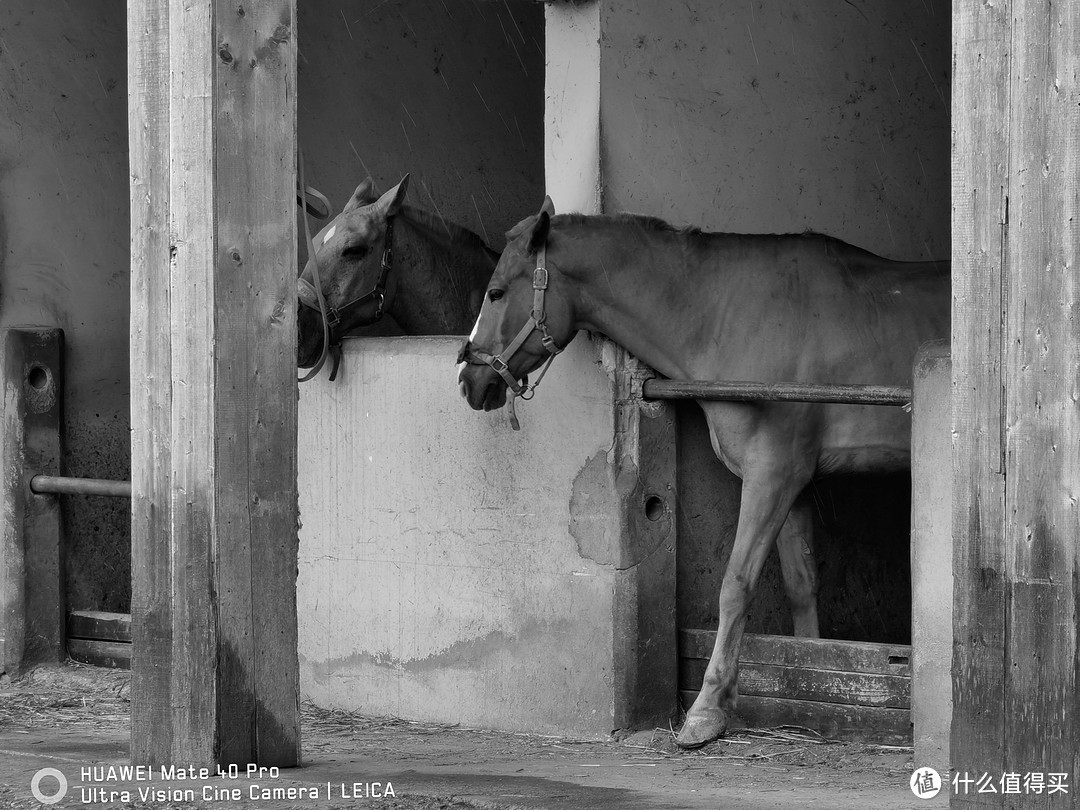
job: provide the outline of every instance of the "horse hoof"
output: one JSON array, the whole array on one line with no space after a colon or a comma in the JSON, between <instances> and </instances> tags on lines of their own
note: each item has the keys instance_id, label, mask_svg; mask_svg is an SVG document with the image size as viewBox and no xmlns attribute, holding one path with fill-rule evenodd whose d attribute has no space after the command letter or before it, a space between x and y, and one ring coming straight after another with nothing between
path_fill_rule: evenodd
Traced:
<instances>
[{"instance_id":1,"label":"horse hoof","mask_svg":"<svg viewBox=\"0 0 1080 810\"><path fill-rule=\"evenodd\" d=\"M682 749L691 749L700 747L722 736L727 726L725 713L720 708L712 708L688 714L686 719L676 739L676 744Z\"/></svg>"}]
</instances>

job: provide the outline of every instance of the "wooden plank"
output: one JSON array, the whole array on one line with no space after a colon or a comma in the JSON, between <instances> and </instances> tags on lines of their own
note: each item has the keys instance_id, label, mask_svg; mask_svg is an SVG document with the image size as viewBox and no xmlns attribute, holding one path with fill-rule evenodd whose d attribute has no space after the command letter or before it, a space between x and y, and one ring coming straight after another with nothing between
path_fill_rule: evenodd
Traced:
<instances>
[{"instance_id":1,"label":"wooden plank","mask_svg":"<svg viewBox=\"0 0 1080 810\"><path fill-rule=\"evenodd\" d=\"M130 669L131 665L132 644L113 641L89 639L68 639L68 656L75 661L95 666L111 668Z\"/></svg>"},{"instance_id":2,"label":"wooden plank","mask_svg":"<svg viewBox=\"0 0 1080 810\"><path fill-rule=\"evenodd\" d=\"M133 297L133 435L133 633L135 642L132 758L140 763L295 765L300 760L295 595L297 535L295 345L295 0L238 5L217 0L133 2L129 16L132 149Z\"/></svg>"},{"instance_id":3,"label":"wooden plank","mask_svg":"<svg viewBox=\"0 0 1080 810\"><path fill-rule=\"evenodd\" d=\"M134 652L131 681L131 756L133 763L166 764L173 762L172 711L172 573L169 541L171 526L172 369L169 286L171 270L171 246L169 216L169 53L171 36L168 4L146 0L132 0L127 7L129 154L131 253L130 351L132 516L132 632Z\"/></svg>"},{"instance_id":4,"label":"wooden plank","mask_svg":"<svg viewBox=\"0 0 1080 810\"><path fill-rule=\"evenodd\" d=\"M1009 130L1008 226L1004 265L1009 293L1004 330L1008 338L1003 366L1005 443L1004 541L1005 545L1005 655L990 668L1004 676L1004 756L1006 768L1017 771L1045 763L1045 770L1068 773L1070 786L1080 780L1080 703L1076 702L1077 670L1080 664L1077 630L1080 585L1077 581L1077 530L1080 520L1080 410L1077 406L1080 325L1076 313L1080 298L1076 275L1080 255L1080 78L1080 9L1074 3L1026 3L1012 10ZM1032 796L1017 806L1046 806Z\"/></svg>"},{"instance_id":5,"label":"wooden plank","mask_svg":"<svg viewBox=\"0 0 1080 810\"><path fill-rule=\"evenodd\" d=\"M747 696L739 696L736 714L750 727L766 729L787 725L801 726L816 731L826 738L880 745L911 745L912 737L909 710ZM695 691L680 691L680 697L684 707L689 707L696 696Z\"/></svg>"},{"instance_id":6,"label":"wooden plank","mask_svg":"<svg viewBox=\"0 0 1080 810\"><path fill-rule=\"evenodd\" d=\"M69 638L85 639L131 643L131 614L98 611L72 611L67 617L67 634Z\"/></svg>"},{"instance_id":7,"label":"wooden plank","mask_svg":"<svg viewBox=\"0 0 1080 810\"><path fill-rule=\"evenodd\" d=\"M954 73L953 77L952 222L953 535L954 605L953 690L954 702L951 741L951 766L957 771L1004 773L1005 728L1003 723L1005 616L1003 388L1001 375L1004 308L1008 295L1003 268L1003 246L1008 238L1008 144L1011 5L1005 3L953 3ZM1001 806L999 795L953 796L953 806ZM1038 769L1034 762L1026 770Z\"/></svg>"},{"instance_id":8,"label":"wooden plank","mask_svg":"<svg viewBox=\"0 0 1080 810\"><path fill-rule=\"evenodd\" d=\"M238 12L236 3L214 2L215 95L223 101L215 112L217 249L215 361L216 507L218 606L221 657L217 684L223 699L220 743L222 760L234 761L249 757L253 746L261 765L291 766L300 762L299 693L296 605L297 552L296 236L294 199L296 183L296 0L265 0Z\"/></svg>"},{"instance_id":9,"label":"wooden plank","mask_svg":"<svg viewBox=\"0 0 1080 810\"><path fill-rule=\"evenodd\" d=\"M747 633L744 637L740 654L740 663L755 663L781 666L905 676L910 676L911 646L826 639L814 639L785 636ZM679 654L681 658L695 658L708 659L712 651L715 635L714 631L683 629L679 631Z\"/></svg>"},{"instance_id":10,"label":"wooden plank","mask_svg":"<svg viewBox=\"0 0 1080 810\"><path fill-rule=\"evenodd\" d=\"M64 657L65 582L60 507L56 497L33 495L28 482L36 471L57 474L60 470L61 458L60 443L63 394L62 331L57 329L8 329L3 331L3 477L0 491L0 668L4 672L17 673L34 664L60 662Z\"/></svg>"},{"instance_id":11,"label":"wooden plank","mask_svg":"<svg viewBox=\"0 0 1080 810\"><path fill-rule=\"evenodd\" d=\"M782 382L773 383L728 381L677 381L662 379L649 379L643 384L643 394L648 399L679 399L741 401L780 401L907 406L911 401L911 387L846 384L825 384Z\"/></svg>"},{"instance_id":12,"label":"wooden plank","mask_svg":"<svg viewBox=\"0 0 1080 810\"><path fill-rule=\"evenodd\" d=\"M754 696L784 698L822 702L891 708L911 709L911 678L903 676L841 671L740 662L738 686L740 696ZM679 688L693 690L700 688L707 663L705 659L680 659Z\"/></svg>"}]
</instances>

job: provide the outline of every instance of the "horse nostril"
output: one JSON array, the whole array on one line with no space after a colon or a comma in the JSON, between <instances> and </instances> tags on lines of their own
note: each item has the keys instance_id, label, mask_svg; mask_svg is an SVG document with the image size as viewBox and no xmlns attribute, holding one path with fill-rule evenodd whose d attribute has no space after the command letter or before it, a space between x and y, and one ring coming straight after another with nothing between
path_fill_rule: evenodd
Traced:
<instances>
[{"instance_id":1,"label":"horse nostril","mask_svg":"<svg viewBox=\"0 0 1080 810\"><path fill-rule=\"evenodd\" d=\"M468 390L466 382L462 379L459 383L459 391L462 397L466 399L468 398Z\"/></svg>"}]
</instances>

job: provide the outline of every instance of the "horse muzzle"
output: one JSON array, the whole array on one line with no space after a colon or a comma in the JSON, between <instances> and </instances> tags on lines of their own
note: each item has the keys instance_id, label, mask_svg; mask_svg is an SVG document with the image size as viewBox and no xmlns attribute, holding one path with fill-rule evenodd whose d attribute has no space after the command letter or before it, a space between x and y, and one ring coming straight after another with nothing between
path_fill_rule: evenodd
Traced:
<instances>
[{"instance_id":1,"label":"horse muzzle","mask_svg":"<svg viewBox=\"0 0 1080 810\"><path fill-rule=\"evenodd\" d=\"M507 391L506 383L487 365L469 364L464 366L459 373L459 388L463 397L472 409L477 410L491 411L503 407L506 403Z\"/></svg>"}]
</instances>

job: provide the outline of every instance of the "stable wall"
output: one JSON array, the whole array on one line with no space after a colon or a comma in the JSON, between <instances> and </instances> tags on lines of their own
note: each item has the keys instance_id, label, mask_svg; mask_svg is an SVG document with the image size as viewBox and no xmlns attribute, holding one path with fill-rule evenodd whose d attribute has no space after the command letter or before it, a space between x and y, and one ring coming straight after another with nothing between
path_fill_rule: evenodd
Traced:
<instances>
[{"instance_id":1,"label":"stable wall","mask_svg":"<svg viewBox=\"0 0 1080 810\"><path fill-rule=\"evenodd\" d=\"M407 201L477 232L497 251L504 247L503 233L543 201L544 18L541 4L516 0L506 3L399 0L389 3L372 0L351 4L316 0L299 3L298 125L300 146L304 152L308 183L327 195L337 213L360 181L370 174L383 192L409 173L411 177Z\"/></svg>"},{"instance_id":2,"label":"stable wall","mask_svg":"<svg viewBox=\"0 0 1080 810\"><path fill-rule=\"evenodd\" d=\"M468 408L459 396L454 361L461 338L367 338L346 341L341 376L335 384L321 378L301 387L299 434L301 532L298 597L302 697L320 705L413 719L537 733L601 736L625 724L664 722L675 700L674 667L663 677L638 677L639 661L651 657L658 623L674 638L673 504L641 517L647 497L666 498L674 469L670 428L658 435L667 468L628 466L613 435L618 414L612 345L580 335L550 370L536 399L519 405L520 432L512 431L505 412L477 413ZM674 663L673 647L658 668Z\"/></svg>"},{"instance_id":3,"label":"stable wall","mask_svg":"<svg viewBox=\"0 0 1080 810\"><path fill-rule=\"evenodd\" d=\"M0 164L0 326L38 325L62 327L65 334L64 470L71 475L119 479L129 478L128 351L129 261L125 4L96 0L60 4L8 0L0 6ZM126 500L63 498L68 568L68 604L73 609L128 610L130 594L130 518Z\"/></svg>"},{"instance_id":4,"label":"stable wall","mask_svg":"<svg viewBox=\"0 0 1080 810\"><path fill-rule=\"evenodd\" d=\"M706 229L748 233L824 232L892 259L919 260L949 256L949 71L951 50L948 4L870 0L831 4L722 0L659 1L599 0L574 10L578 21L595 20L599 41L599 141L602 211L635 211ZM907 643L910 624L908 549L909 479L903 475L828 481L816 485L822 631L827 637ZM715 459L699 407L679 405L679 626L714 628L720 582L734 536L740 482ZM775 553L768 563L746 629L756 632L792 631Z\"/></svg>"}]
</instances>

